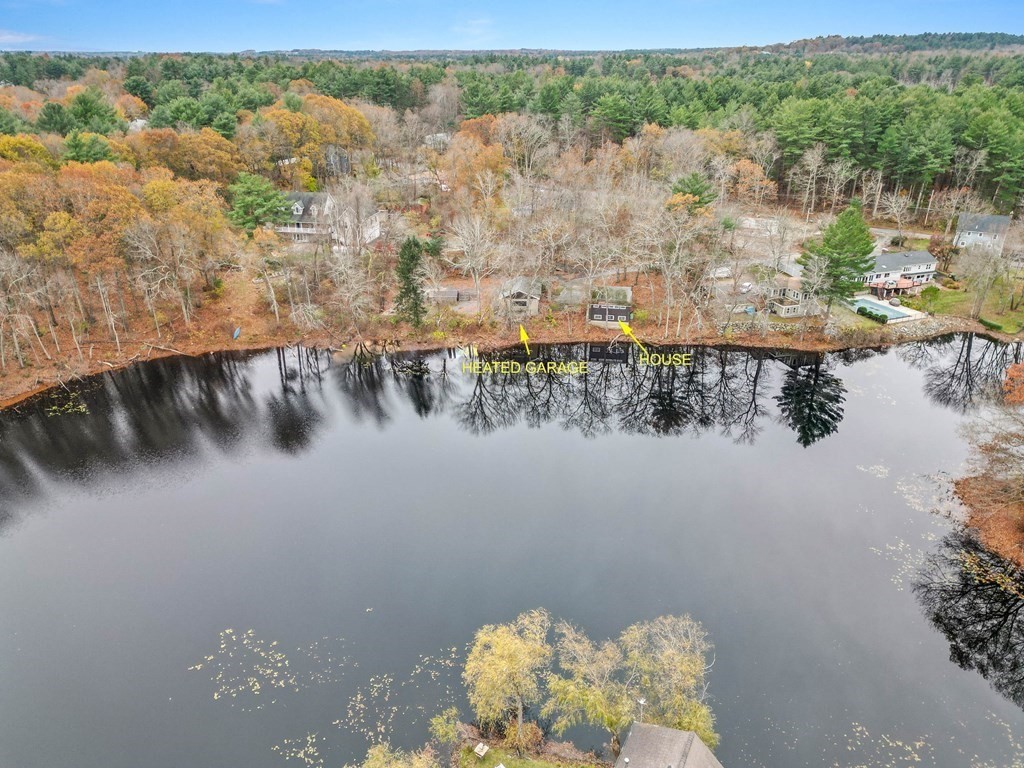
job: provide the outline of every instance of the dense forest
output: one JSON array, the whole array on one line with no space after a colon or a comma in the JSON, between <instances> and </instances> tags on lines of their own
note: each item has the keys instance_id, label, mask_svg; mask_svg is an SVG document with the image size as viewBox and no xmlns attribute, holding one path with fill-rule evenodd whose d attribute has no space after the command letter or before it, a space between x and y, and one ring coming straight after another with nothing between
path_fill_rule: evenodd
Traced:
<instances>
[{"instance_id":1,"label":"dense forest","mask_svg":"<svg viewBox=\"0 0 1024 768\"><path fill-rule=\"evenodd\" d=\"M199 306L222 295L224 279L239 270L266 286L266 310L281 322L280 303L298 327L356 327L385 310L398 283L394 266L401 242L421 236L431 246L405 265L439 281L445 270L471 278L478 291L487 279L564 270L593 277L612 271L656 274L661 282L656 311L666 333L708 321L710 274L735 255L735 218L757 212L820 224L858 197L867 216L946 231L961 211L1016 213L1024 191L1024 58L1019 37L995 34L949 34L902 37L822 38L759 49L575 54L547 52L349 56L305 55L61 55L6 53L0 59L0 367L55 355L82 358L81 340L106 335L117 347L125 334L189 328ZM264 227L281 220L285 190L329 191L342 202L346 228L378 208L389 212L380 239L339 249L319 242L310 254L296 254ZM766 246L776 257L799 243L797 230L776 226L779 241Z\"/></svg>"}]
</instances>

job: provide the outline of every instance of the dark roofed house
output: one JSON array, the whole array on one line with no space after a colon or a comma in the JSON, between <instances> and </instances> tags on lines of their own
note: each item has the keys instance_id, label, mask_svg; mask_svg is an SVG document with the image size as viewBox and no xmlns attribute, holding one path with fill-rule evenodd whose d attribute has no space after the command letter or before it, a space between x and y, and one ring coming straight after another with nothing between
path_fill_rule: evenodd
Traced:
<instances>
[{"instance_id":1,"label":"dark roofed house","mask_svg":"<svg viewBox=\"0 0 1024 768\"><path fill-rule=\"evenodd\" d=\"M375 211L364 219L361 233L355 232L355 218L350 209L339 210L333 196L327 193L301 192L290 192L286 194L288 206L289 221L274 228L280 234L288 237L295 242L310 242L323 236L330 236L331 241L342 246L352 245L360 234L365 245L380 237L381 226L379 213Z\"/></svg>"},{"instance_id":2,"label":"dark roofed house","mask_svg":"<svg viewBox=\"0 0 1024 768\"><path fill-rule=\"evenodd\" d=\"M291 192L287 194L289 221L275 228L279 233L290 235L292 240L299 242L308 242L316 236L323 235L328 232L327 216L333 211L333 198L325 193L299 192Z\"/></svg>"},{"instance_id":3,"label":"dark roofed house","mask_svg":"<svg viewBox=\"0 0 1024 768\"><path fill-rule=\"evenodd\" d=\"M954 241L954 245L961 247L981 246L993 250L997 253L1001 253L1011 221L1009 216L968 213L962 213L958 218L957 232Z\"/></svg>"},{"instance_id":4,"label":"dark roofed house","mask_svg":"<svg viewBox=\"0 0 1024 768\"><path fill-rule=\"evenodd\" d=\"M680 730L644 723L634 722L626 738L614 768L723 768L710 750L694 732Z\"/></svg>"}]
</instances>

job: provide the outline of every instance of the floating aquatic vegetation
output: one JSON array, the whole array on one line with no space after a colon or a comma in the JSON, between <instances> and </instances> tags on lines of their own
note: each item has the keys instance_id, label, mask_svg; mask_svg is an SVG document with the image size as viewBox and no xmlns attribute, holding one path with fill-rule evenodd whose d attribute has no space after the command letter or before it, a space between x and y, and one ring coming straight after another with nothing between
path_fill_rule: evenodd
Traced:
<instances>
[{"instance_id":1,"label":"floating aquatic vegetation","mask_svg":"<svg viewBox=\"0 0 1024 768\"><path fill-rule=\"evenodd\" d=\"M970 764L971 768L1024 768L1024 747L1019 738L1014 732L1010 724L1001 718L992 713L988 713L986 717L1004 732L1009 746L1013 752L1012 756L1008 757L1008 762L1002 764L991 761L982 762L975 756Z\"/></svg>"},{"instance_id":2,"label":"floating aquatic vegetation","mask_svg":"<svg viewBox=\"0 0 1024 768\"><path fill-rule=\"evenodd\" d=\"M271 749L282 756L287 761L296 760L309 768L324 768L324 761L317 746L317 733L308 733L303 739L286 739L279 745L275 745Z\"/></svg>"},{"instance_id":3,"label":"floating aquatic vegetation","mask_svg":"<svg viewBox=\"0 0 1024 768\"><path fill-rule=\"evenodd\" d=\"M52 401L45 409L46 415L51 417L72 414L87 414L89 411L87 406L77 391L66 391L62 394L54 394Z\"/></svg>"},{"instance_id":4,"label":"floating aquatic vegetation","mask_svg":"<svg viewBox=\"0 0 1024 768\"><path fill-rule=\"evenodd\" d=\"M922 547L912 545L900 537L896 537L894 543L888 543L882 548L872 547L871 551L896 564L896 570L891 577L892 582L900 592L905 589L908 581L917 574L925 562L926 552Z\"/></svg>"},{"instance_id":5,"label":"floating aquatic vegetation","mask_svg":"<svg viewBox=\"0 0 1024 768\"><path fill-rule=\"evenodd\" d=\"M921 765L936 765L934 747L925 739L906 741L884 733L874 737L863 724L853 723L850 733L846 737L846 748L851 754L847 760L838 759L832 763L833 768L908 768Z\"/></svg>"},{"instance_id":6,"label":"floating aquatic vegetation","mask_svg":"<svg viewBox=\"0 0 1024 768\"><path fill-rule=\"evenodd\" d=\"M963 509L955 495L952 479L945 472L932 475L918 475L901 477L897 480L896 491L912 509L918 512L924 512L950 519L958 519Z\"/></svg>"},{"instance_id":7,"label":"floating aquatic vegetation","mask_svg":"<svg viewBox=\"0 0 1024 768\"><path fill-rule=\"evenodd\" d=\"M890 471L889 468L882 465L878 464L866 467L861 465L857 465L857 469L872 475L878 478L884 478L888 477Z\"/></svg>"},{"instance_id":8,"label":"floating aquatic vegetation","mask_svg":"<svg viewBox=\"0 0 1024 768\"><path fill-rule=\"evenodd\" d=\"M890 580L902 592L910 579L916 575L925 564L928 553L932 551L937 543L949 530L949 521L958 517L961 507L952 492L952 483L948 475L933 475L901 477L896 482L896 492L916 514L908 520L908 527L918 528L920 524L918 513L929 513L927 530L918 533L919 543L912 543L899 536L882 547L872 547L870 551L897 564L897 568ZM857 467L883 478L874 471L877 467Z\"/></svg>"},{"instance_id":9,"label":"floating aquatic vegetation","mask_svg":"<svg viewBox=\"0 0 1024 768\"><path fill-rule=\"evenodd\" d=\"M369 743L384 743L393 736L396 722L405 727L411 727L455 702L461 654L456 646L434 655L422 655L408 676L399 682L390 674L373 675L348 701L344 717L334 721L335 726L363 736Z\"/></svg>"},{"instance_id":10,"label":"floating aquatic vegetation","mask_svg":"<svg viewBox=\"0 0 1024 768\"><path fill-rule=\"evenodd\" d=\"M344 677L346 668L350 666L358 666L349 656L341 653L341 649L346 646L346 641L342 638L331 638L326 636L305 647L297 649L297 653L308 662L308 669L304 671L302 678L308 686L337 683Z\"/></svg>"},{"instance_id":11,"label":"floating aquatic vegetation","mask_svg":"<svg viewBox=\"0 0 1024 768\"><path fill-rule=\"evenodd\" d=\"M956 728L909 736L888 732L872 733L866 725L856 720L842 726L843 719L827 715L830 722L802 723L775 720L769 716L747 721L741 730L742 736L730 745L739 756L739 764L751 768L784 765L794 768L918 768L922 766L940 766L944 768L1024 768L1024 747L1008 722L989 710L983 717L1006 735L1006 754L1000 759L982 761L973 750L992 745L992 734L987 731L982 735L976 728L977 720L961 718ZM806 741L822 743L820 755L801 754L802 741ZM961 710L961 703L946 701L950 710ZM986 754L993 754L992 748L985 748Z\"/></svg>"},{"instance_id":12,"label":"floating aquatic vegetation","mask_svg":"<svg viewBox=\"0 0 1024 768\"><path fill-rule=\"evenodd\" d=\"M215 687L212 698L232 700L232 706L238 706L244 711L261 708L263 702L257 703L255 698L265 692L271 694L285 690L297 691L301 688L288 658L278 647L278 641L266 642L256 636L254 630L250 629L240 634L231 629L221 631L218 651L214 654L206 656L203 662L188 668L192 671L209 670Z\"/></svg>"},{"instance_id":13,"label":"floating aquatic vegetation","mask_svg":"<svg viewBox=\"0 0 1024 768\"><path fill-rule=\"evenodd\" d=\"M191 671L208 671L214 686L213 698L226 700L243 711L252 711L264 708L268 704L276 704L279 696L285 693L294 693L308 687L339 682L350 659L339 652L345 639L324 637L308 646L297 648L291 658L280 648L278 641L266 641L258 637L252 628L240 633L232 629L224 629L219 636L219 646L216 653L206 656L203 661L188 668Z\"/></svg>"},{"instance_id":14,"label":"floating aquatic vegetation","mask_svg":"<svg viewBox=\"0 0 1024 768\"><path fill-rule=\"evenodd\" d=\"M370 743L381 743L387 741L392 732L395 718L398 714L399 707L390 703L393 679L390 675L376 675L371 677L367 686L358 690L348 702L345 719L335 720L333 724L364 736Z\"/></svg>"}]
</instances>

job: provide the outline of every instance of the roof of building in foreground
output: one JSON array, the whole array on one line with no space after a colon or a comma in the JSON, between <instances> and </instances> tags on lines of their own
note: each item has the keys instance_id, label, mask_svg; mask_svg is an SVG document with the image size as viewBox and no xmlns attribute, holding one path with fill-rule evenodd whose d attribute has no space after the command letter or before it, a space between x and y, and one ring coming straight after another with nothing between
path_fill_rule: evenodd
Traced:
<instances>
[{"instance_id":1,"label":"roof of building in foreground","mask_svg":"<svg viewBox=\"0 0 1024 768\"><path fill-rule=\"evenodd\" d=\"M644 723L636 722L632 725L614 768L722 768L721 764L697 735L691 731L685 731Z\"/></svg>"}]
</instances>

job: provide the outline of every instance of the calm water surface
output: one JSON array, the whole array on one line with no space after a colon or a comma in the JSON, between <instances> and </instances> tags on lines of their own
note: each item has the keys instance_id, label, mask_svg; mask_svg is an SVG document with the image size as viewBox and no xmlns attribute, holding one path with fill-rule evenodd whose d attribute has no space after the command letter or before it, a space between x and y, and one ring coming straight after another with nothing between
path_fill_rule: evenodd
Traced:
<instances>
[{"instance_id":1,"label":"calm water surface","mask_svg":"<svg viewBox=\"0 0 1024 768\"><path fill-rule=\"evenodd\" d=\"M704 623L717 647L711 685L725 768L821 766L1010 766L1024 740L1024 629L1017 630L1024 578L982 551L948 521L948 478L960 472L967 452L958 428L1022 352L968 335L877 353L805 358L730 350L696 350L693 369L663 370L596 362L587 377L469 376L456 353L344 363L305 350L148 363L0 416L0 768L279 767L314 734L318 765L339 766L360 759L371 737L413 747L425 739L425 720L449 700L465 708L458 666L475 629L540 605L602 638L661 614L689 613ZM586 346L541 350L553 360L587 356ZM599 749L602 735L581 730L577 743ZM1001 589L975 575L999 573Z\"/></svg>"}]
</instances>

